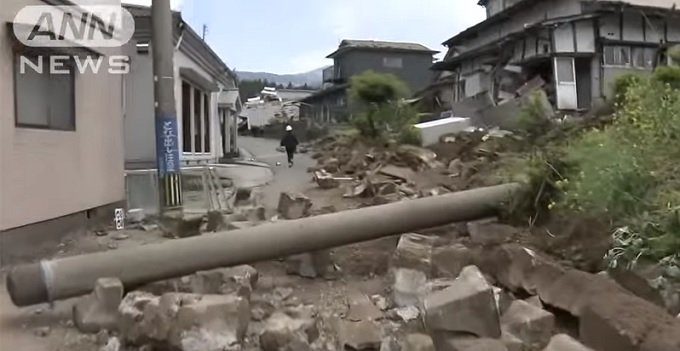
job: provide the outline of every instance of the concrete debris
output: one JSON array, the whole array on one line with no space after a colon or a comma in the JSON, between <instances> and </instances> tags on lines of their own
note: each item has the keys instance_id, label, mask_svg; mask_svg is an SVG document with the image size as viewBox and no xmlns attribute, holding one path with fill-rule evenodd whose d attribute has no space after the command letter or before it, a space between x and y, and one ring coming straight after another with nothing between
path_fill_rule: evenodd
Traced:
<instances>
[{"instance_id":1,"label":"concrete debris","mask_svg":"<svg viewBox=\"0 0 680 351\"><path fill-rule=\"evenodd\" d=\"M277 351L286 350L284 351L310 350L310 346L319 336L316 320L312 318L294 318L283 312L276 312L267 319L264 327L259 336L260 347L265 351Z\"/></svg>"},{"instance_id":2,"label":"concrete debris","mask_svg":"<svg viewBox=\"0 0 680 351\"><path fill-rule=\"evenodd\" d=\"M340 161L336 158L330 158L324 162L322 166L324 170L331 173L335 173L339 171Z\"/></svg>"},{"instance_id":3,"label":"concrete debris","mask_svg":"<svg viewBox=\"0 0 680 351\"><path fill-rule=\"evenodd\" d=\"M168 294L158 297L144 293L132 292L126 296L119 308L121 319L121 334L125 341L133 345L142 345L150 343L161 345L165 347L185 351L193 351L206 350L210 351L227 350L236 350L245 335L250 318L250 310L248 300L236 295L220 295Z\"/></svg>"},{"instance_id":4,"label":"concrete debris","mask_svg":"<svg viewBox=\"0 0 680 351\"><path fill-rule=\"evenodd\" d=\"M409 334L404 338L404 342L401 351L435 351L434 343L432 338L428 335L422 334Z\"/></svg>"},{"instance_id":5,"label":"concrete debris","mask_svg":"<svg viewBox=\"0 0 680 351\"><path fill-rule=\"evenodd\" d=\"M391 276L393 280L393 300L397 306L402 307L417 305L424 286L430 275L432 264L432 254L434 242L434 238L418 234L403 234L400 239L392 259Z\"/></svg>"},{"instance_id":6,"label":"concrete debris","mask_svg":"<svg viewBox=\"0 0 680 351\"><path fill-rule=\"evenodd\" d=\"M229 268L223 268L207 271L200 271L190 276L189 277L190 292L197 294L229 294L234 293L245 298L249 299L252 292L256 285L260 275L254 267L247 265L242 265Z\"/></svg>"},{"instance_id":7,"label":"concrete debris","mask_svg":"<svg viewBox=\"0 0 680 351\"><path fill-rule=\"evenodd\" d=\"M449 163L448 168L449 173L450 171L450 176L454 177L458 177L462 175L463 173L464 167L465 167L462 161L458 158L456 158Z\"/></svg>"},{"instance_id":8,"label":"concrete debris","mask_svg":"<svg viewBox=\"0 0 680 351\"><path fill-rule=\"evenodd\" d=\"M469 235L473 243L481 245L497 245L505 243L511 240L518 232L516 228L507 225L494 223L489 223L469 222L467 225Z\"/></svg>"},{"instance_id":9,"label":"concrete debris","mask_svg":"<svg viewBox=\"0 0 680 351\"><path fill-rule=\"evenodd\" d=\"M387 310L389 308L389 304L386 298L380 295L376 294L371 296L371 300L376 307L383 311Z\"/></svg>"},{"instance_id":10,"label":"concrete debris","mask_svg":"<svg viewBox=\"0 0 680 351\"><path fill-rule=\"evenodd\" d=\"M498 340L489 338L477 338L466 336L451 336L442 342L437 340L436 349L438 351L508 351L504 344Z\"/></svg>"},{"instance_id":11,"label":"concrete debris","mask_svg":"<svg viewBox=\"0 0 680 351\"><path fill-rule=\"evenodd\" d=\"M314 179L320 188L325 189L331 189L336 188L340 186L340 181L349 181L354 179L352 178L345 177L341 178L336 178L330 173L329 173L324 170L314 172Z\"/></svg>"},{"instance_id":12,"label":"concrete debris","mask_svg":"<svg viewBox=\"0 0 680 351\"><path fill-rule=\"evenodd\" d=\"M186 238L200 235L201 233L200 229L204 221L204 215L192 215L186 214L179 218L164 217L158 223L161 230L162 230L166 237L173 238Z\"/></svg>"},{"instance_id":13,"label":"concrete debris","mask_svg":"<svg viewBox=\"0 0 680 351\"><path fill-rule=\"evenodd\" d=\"M276 287L273 292L273 294L278 300L282 301L286 300L290 297L291 297L294 291L292 288L288 287Z\"/></svg>"},{"instance_id":14,"label":"concrete debris","mask_svg":"<svg viewBox=\"0 0 680 351\"><path fill-rule=\"evenodd\" d=\"M339 320L337 323L337 332L340 343L341 349L349 348L351 350L361 351L364 350L378 350L381 346L382 337L381 336L381 331L378 325L372 321L367 321L355 322L343 320Z\"/></svg>"},{"instance_id":15,"label":"concrete debris","mask_svg":"<svg viewBox=\"0 0 680 351\"><path fill-rule=\"evenodd\" d=\"M334 266L332 260L330 250L322 250L310 253L306 253L290 256L286 260L286 268L288 274L294 274L306 278L329 277L334 270Z\"/></svg>"},{"instance_id":16,"label":"concrete debris","mask_svg":"<svg viewBox=\"0 0 680 351\"><path fill-rule=\"evenodd\" d=\"M103 347L100 348L100 351L119 351L121 348L121 344L120 340L116 337L111 337L106 343Z\"/></svg>"},{"instance_id":17,"label":"concrete debris","mask_svg":"<svg viewBox=\"0 0 680 351\"><path fill-rule=\"evenodd\" d=\"M402 320L407 323L414 320L418 319L420 315L420 311L417 307L413 306L409 306L405 307L397 308L394 310L396 315Z\"/></svg>"},{"instance_id":18,"label":"concrete debris","mask_svg":"<svg viewBox=\"0 0 680 351\"><path fill-rule=\"evenodd\" d=\"M506 330L502 330L502 334L500 340L504 344L508 351L525 351L524 343L517 337Z\"/></svg>"},{"instance_id":19,"label":"concrete debris","mask_svg":"<svg viewBox=\"0 0 680 351\"><path fill-rule=\"evenodd\" d=\"M379 171L379 173L384 175L404 181L411 182L415 179L416 175L414 171L409 168L403 167L399 167L388 165L389 166L382 167Z\"/></svg>"},{"instance_id":20,"label":"concrete debris","mask_svg":"<svg viewBox=\"0 0 680 351\"><path fill-rule=\"evenodd\" d=\"M395 337L385 337L381 342L381 343L379 351L404 351L398 341Z\"/></svg>"},{"instance_id":21,"label":"concrete debris","mask_svg":"<svg viewBox=\"0 0 680 351\"><path fill-rule=\"evenodd\" d=\"M550 313L542 309L528 303L522 300L516 300L505 313L501 316L501 323L504 329L521 340L524 344L527 351L541 351L549 342L555 327L555 317Z\"/></svg>"},{"instance_id":22,"label":"concrete debris","mask_svg":"<svg viewBox=\"0 0 680 351\"><path fill-rule=\"evenodd\" d=\"M392 260L392 266L399 268L406 268L420 271L426 273L428 276L432 266L432 256L434 243L436 238L418 234L403 234L400 238Z\"/></svg>"},{"instance_id":23,"label":"concrete debris","mask_svg":"<svg viewBox=\"0 0 680 351\"><path fill-rule=\"evenodd\" d=\"M427 281L427 275L422 271L404 268L397 268L392 270L393 283L392 288L392 297L396 306L403 307L418 305L423 287Z\"/></svg>"},{"instance_id":24,"label":"concrete debris","mask_svg":"<svg viewBox=\"0 0 680 351\"><path fill-rule=\"evenodd\" d=\"M101 278L96 281L93 292L89 295L81 299L74 305L73 312L73 320L78 329L86 333L96 333L101 330L116 330L118 323L118 308L122 301L124 292L124 288L122 282L116 278Z\"/></svg>"},{"instance_id":25,"label":"concrete debris","mask_svg":"<svg viewBox=\"0 0 680 351\"><path fill-rule=\"evenodd\" d=\"M652 286L648 280L635 272L622 268L615 268L610 270L606 273L619 284L623 287L636 295L661 307L667 307L660 292Z\"/></svg>"},{"instance_id":26,"label":"concrete debris","mask_svg":"<svg viewBox=\"0 0 680 351\"><path fill-rule=\"evenodd\" d=\"M437 154L428 149L410 145L399 145L397 152L397 156L399 156L413 169L437 168L442 166L437 159Z\"/></svg>"},{"instance_id":27,"label":"concrete debris","mask_svg":"<svg viewBox=\"0 0 680 351\"><path fill-rule=\"evenodd\" d=\"M246 207L237 207L237 213L240 213L247 221L254 222L259 222L267 220L266 213L266 208L263 206L248 206Z\"/></svg>"},{"instance_id":28,"label":"concrete debris","mask_svg":"<svg viewBox=\"0 0 680 351\"><path fill-rule=\"evenodd\" d=\"M449 288L428 294L424 302L426 327L432 331L445 331L469 333L481 337L500 338L501 332L498 311L495 300L493 290L477 267L473 266L465 267L460 275Z\"/></svg>"},{"instance_id":29,"label":"concrete debris","mask_svg":"<svg viewBox=\"0 0 680 351\"><path fill-rule=\"evenodd\" d=\"M549 344L547 346L543 351L593 351L582 344L581 343L569 336L564 334L559 334L552 337Z\"/></svg>"},{"instance_id":30,"label":"concrete debris","mask_svg":"<svg viewBox=\"0 0 680 351\"><path fill-rule=\"evenodd\" d=\"M515 300L511 294L511 293L503 289L497 287L493 287L494 295L498 309L498 310L501 315L506 312L514 301Z\"/></svg>"},{"instance_id":31,"label":"concrete debris","mask_svg":"<svg viewBox=\"0 0 680 351\"><path fill-rule=\"evenodd\" d=\"M383 318L383 314L379 308L374 305L370 298L366 295L357 291L351 291L347 293L347 298L349 309L345 318L350 321L378 320Z\"/></svg>"},{"instance_id":32,"label":"concrete debris","mask_svg":"<svg viewBox=\"0 0 680 351\"><path fill-rule=\"evenodd\" d=\"M543 308L543 304L538 296L533 296L524 300L525 301L530 304L538 308Z\"/></svg>"},{"instance_id":33,"label":"concrete debris","mask_svg":"<svg viewBox=\"0 0 680 351\"><path fill-rule=\"evenodd\" d=\"M221 212L217 211L209 211L207 214L207 219L206 232L215 232L220 231L226 229L226 223L225 216Z\"/></svg>"},{"instance_id":34,"label":"concrete debris","mask_svg":"<svg viewBox=\"0 0 680 351\"><path fill-rule=\"evenodd\" d=\"M434 248L432 254L432 273L434 277L450 278L454 278L458 276L464 267L472 264L472 254L470 249L461 244L451 244L453 245L442 246Z\"/></svg>"},{"instance_id":35,"label":"concrete debris","mask_svg":"<svg viewBox=\"0 0 680 351\"><path fill-rule=\"evenodd\" d=\"M284 218L290 220L302 218L308 216L312 205L311 199L301 194L285 193L285 192L280 195L278 206L278 213Z\"/></svg>"}]
</instances>

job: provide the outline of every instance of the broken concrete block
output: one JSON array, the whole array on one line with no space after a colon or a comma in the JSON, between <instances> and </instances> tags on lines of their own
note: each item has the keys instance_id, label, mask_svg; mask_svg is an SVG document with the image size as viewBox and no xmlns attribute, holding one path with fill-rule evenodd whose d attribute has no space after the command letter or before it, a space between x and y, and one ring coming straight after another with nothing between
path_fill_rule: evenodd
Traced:
<instances>
[{"instance_id":1,"label":"broken concrete block","mask_svg":"<svg viewBox=\"0 0 680 351\"><path fill-rule=\"evenodd\" d=\"M508 351L502 342L498 340L489 338L478 338L467 336L460 336L455 335L446 337L442 340L436 340L436 350L439 351ZM442 339L440 336L435 339Z\"/></svg>"},{"instance_id":2,"label":"broken concrete block","mask_svg":"<svg viewBox=\"0 0 680 351\"><path fill-rule=\"evenodd\" d=\"M287 314L282 312L274 312L267 320L264 327L259 336L260 346L263 351L296 350L309 350L311 345L319 336L315 318L293 318Z\"/></svg>"},{"instance_id":3,"label":"broken concrete block","mask_svg":"<svg viewBox=\"0 0 680 351\"><path fill-rule=\"evenodd\" d=\"M553 314L526 302L522 300L515 300L501 318L501 323L504 329L521 340L525 346L525 350L532 351L540 351L548 344L555 328L555 318Z\"/></svg>"},{"instance_id":4,"label":"broken concrete block","mask_svg":"<svg viewBox=\"0 0 680 351\"><path fill-rule=\"evenodd\" d=\"M593 351L579 342L571 337L565 334L559 334L552 337L548 345L543 351Z\"/></svg>"},{"instance_id":5,"label":"broken concrete block","mask_svg":"<svg viewBox=\"0 0 680 351\"><path fill-rule=\"evenodd\" d=\"M339 187L340 183L332 174L326 172L318 171L314 173L314 178L316 182L321 189L331 189Z\"/></svg>"},{"instance_id":6,"label":"broken concrete block","mask_svg":"<svg viewBox=\"0 0 680 351\"><path fill-rule=\"evenodd\" d=\"M401 307L414 306L418 306L422 295L422 290L427 281L427 275L422 271L404 268L398 268L396 269L392 269L392 274L391 272L393 282L392 291L392 297L395 305Z\"/></svg>"},{"instance_id":7,"label":"broken concrete block","mask_svg":"<svg viewBox=\"0 0 680 351\"><path fill-rule=\"evenodd\" d=\"M120 340L116 337L111 337L106 343L105 345L100 348L100 351L119 351L121 348L121 344Z\"/></svg>"},{"instance_id":8,"label":"broken concrete block","mask_svg":"<svg viewBox=\"0 0 680 351\"><path fill-rule=\"evenodd\" d=\"M204 295L171 293L158 297L149 294L133 292L125 297L119 308L121 319L121 335L128 344L137 346L151 343L161 346L166 349L176 349L185 351L202 350L231 350L238 346L245 334L250 317L250 308L247 300L234 294L230 295Z\"/></svg>"},{"instance_id":9,"label":"broken concrete block","mask_svg":"<svg viewBox=\"0 0 680 351\"><path fill-rule=\"evenodd\" d=\"M425 316L425 325L431 331L444 331L468 333L481 337L499 338L501 334L498 311L493 290L477 267L473 266L465 267L460 275L449 288L432 293L426 297L424 302Z\"/></svg>"},{"instance_id":10,"label":"broken concrete block","mask_svg":"<svg viewBox=\"0 0 680 351\"><path fill-rule=\"evenodd\" d=\"M207 215L207 222L206 231L211 232L215 232L226 229L226 225L225 216L219 211L209 211Z\"/></svg>"},{"instance_id":11,"label":"broken concrete block","mask_svg":"<svg viewBox=\"0 0 680 351\"><path fill-rule=\"evenodd\" d=\"M417 234L403 234L400 238L392 260L392 266L398 268L407 268L421 271L429 275L432 264L432 254L435 238L428 236Z\"/></svg>"},{"instance_id":12,"label":"broken concrete block","mask_svg":"<svg viewBox=\"0 0 680 351\"><path fill-rule=\"evenodd\" d=\"M149 334L153 334L146 329L154 326L153 319L160 315L160 297L151 294L146 292L136 291L132 291L125 296L118 309L119 315L119 331L123 339L127 342L133 345L142 345L150 341ZM157 326L161 328L166 328L165 332L156 333L166 338L169 329L166 324Z\"/></svg>"},{"instance_id":13,"label":"broken concrete block","mask_svg":"<svg viewBox=\"0 0 680 351\"><path fill-rule=\"evenodd\" d=\"M302 218L308 216L312 205L311 199L301 194L286 193L285 192L280 195L278 206L278 213L284 218L290 220Z\"/></svg>"},{"instance_id":14,"label":"broken concrete block","mask_svg":"<svg viewBox=\"0 0 680 351\"><path fill-rule=\"evenodd\" d=\"M188 296L189 300L195 298L187 304L184 296L178 297L184 301L178 307L175 320L170 329L168 341L169 346L185 351L210 351L237 350L246 333L250 319L250 307L247 299L234 294L229 295L216 295Z\"/></svg>"},{"instance_id":15,"label":"broken concrete block","mask_svg":"<svg viewBox=\"0 0 680 351\"><path fill-rule=\"evenodd\" d=\"M509 241L518 233L518 229L507 225L495 223L473 222L469 222L467 225L468 232L473 243L481 245L498 245Z\"/></svg>"},{"instance_id":16,"label":"broken concrete block","mask_svg":"<svg viewBox=\"0 0 680 351\"><path fill-rule=\"evenodd\" d=\"M288 274L292 274L307 278L325 277L334 271L334 267L329 250L322 250L309 253L306 253L290 256L286 260L286 269Z\"/></svg>"},{"instance_id":17,"label":"broken concrete block","mask_svg":"<svg viewBox=\"0 0 680 351\"><path fill-rule=\"evenodd\" d=\"M347 302L349 308L345 318L351 321L374 320L378 320L383 318L383 314L379 308L375 306L370 297L356 290L351 290L346 294Z\"/></svg>"},{"instance_id":18,"label":"broken concrete block","mask_svg":"<svg viewBox=\"0 0 680 351\"><path fill-rule=\"evenodd\" d=\"M472 264L472 254L470 249L461 244L454 244L435 248L434 247L432 255L432 273L434 277L456 278L465 266Z\"/></svg>"},{"instance_id":19,"label":"broken concrete block","mask_svg":"<svg viewBox=\"0 0 680 351\"><path fill-rule=\"evenodd\" d=\"M159 228L164 232L165 236L173 238L183 238L197 236L201 234L200 230L204 220L204 215L194 215L186 214L179 218L163 217L159 224Z\"/></svg>"},{"instance_id":20,"label":"broken concrete block","mask_svg":"<svg viewBox=\"0 0 680 351\"><path fill-rule=\"evenodd\" d=\"M257 271L254 267L247 265L235 266L237 267L223 268L207 271L200 271L190 276L190 292L198 294L226 294L235 293L238 295L249 299L252 291L255 287L257 283L259 275Z\"/></svg>"},{"instance_id":21,"label":"broken concrete block","mask_svg":"<svg viewBox=\"0 0 680 351\"><path fill-rule=\"evenodd\" d=\"M124 292L124 288L122 282L116 278L101 278L96 281L93 292L88 296L83 298L74 305L73 312L73 317L74 323L82 332L89 333L95 333L101 330L116 330L118 323L118 307L122 301Z\"/></svg>"},{"instance_id":22,"label":"broken concrete block","mask_svg":"<svg viewBox=\"0 0 680 351\"><path fill-rule=\"evenodd\" d=\"M408 334L404 339L403 344L401 348L402 351L435 351L435 348L433 340L429 335L421 334Z\"/></svg>"},{"instance_id":23,"label":"broken concrete block","mask_svg":"<svg viewBox=\"0 0 680 351\"><path fill-rule=\"evenodd\" d=\"M253 222L261 222L267 220L266 215L266 210L264 206L250 206L246 207L241 207L237 208L237 212L244 218L248 221Z\"/></svg>"},{"instance_id":24,"label":"broken concrete block","mask_svg":"<svg viewBox=\"0 0 680 351\"><path fill-rule=\"evenodd\" d=\"M500 341L504 344L508 351L525 351L524 343L517 337L506 330L502 330L502 333Z\"/></svg>"},{"instance_id":25,"label":"broken concrete block","mask_svg":"<svg viewBox=\"0 0 680 351\"><path fill-rule=\"evenodd\" d=\"M378 350L381 345L381 331L378 325L373 321L367 321L355 322L344 320L340 320L337 324L337 332L341 347L341 349L347 349L360 351L363 350Z\"/></svg>"},{"instance_id":26,"label":"broken concrete block","mask_svg":"<svg viewBox=\"0 0 680 351\"><path fill-rule=\"evenodd\" d=\"M379 351L404 351L399 343L395 337L385 337L381 342L380 348Z\"/></svg>"},{"instance_id":27,"label":"broken concrete block","mask_svg":"<svg viewBox=\"0 0 680 351\"><path fill-rule=\"evenodd\" d=\"M530 304L538 308L543 309L543 304L539 297L537 296L533 296L523 300Z\"/></svg>"},{"instance_id":28,"label":"broken concrete block","mask_svg":"<svg viewBox=\"0 0 680 351\"><path fill-rule=\"evenodd\" d=\"M498 310L501 315L508 309L515 300L511 294L507 291L503 289L497 287L493 287L494 294Z\"/></svg>"}]
</instances>

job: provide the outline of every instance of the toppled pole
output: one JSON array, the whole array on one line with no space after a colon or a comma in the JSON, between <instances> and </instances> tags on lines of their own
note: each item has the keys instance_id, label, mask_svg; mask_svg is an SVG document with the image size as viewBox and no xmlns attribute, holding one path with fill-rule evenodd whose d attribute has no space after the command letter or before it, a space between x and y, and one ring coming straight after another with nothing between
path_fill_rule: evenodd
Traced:
<instances>
[{"instance_id":1,"label":"toppled pole","mask_svg":"<svg viewBox=\"0 0 680 351\"><path fill-rule=\"evenodd\" d=\"M454 222L473 220L491 215L521 187L518 183L508 184L389 204L288 221L267 224L247 229L170 241L160 244L148 245L127 249L89 254L18 266L9 273L7 280L7 289L15 306L25 306L83 295L91 291L97 279L103 277L118 277L129 288L160 280L187 275L198 271L249 263L312 251L330 248L447 224Z\"/></svg>"}]
</instances>

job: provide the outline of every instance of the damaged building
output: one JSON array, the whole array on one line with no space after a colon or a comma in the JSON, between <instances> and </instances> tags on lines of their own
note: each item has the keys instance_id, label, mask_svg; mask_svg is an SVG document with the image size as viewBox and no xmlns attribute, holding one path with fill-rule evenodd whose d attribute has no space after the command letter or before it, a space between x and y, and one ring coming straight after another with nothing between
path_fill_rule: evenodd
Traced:
<instances>
[{"instance_id":1,"label":"damaged building","mask_svg":"<svg viewBox=\"0 0 680 351\"><path fill-rule=\"evenodd\" d=\"M433 111L452 110L455 115L475 118L482 124L501 124L508 114L508 107L519 107L519 100L533 91L542 91L544 100L557 110L572 112L587 111L613 99L613 83L617 77L627 73L648 74L657 66L668 64L669 60L665 54L667 48L680 42L680 2L675 0L585 1L575 0L480 0L479 5L486 7L487 19L443 42L449 48L445 58L432 67L438 74L438 80L418 94L433 103Z\"/></svg>"}]
</instances>

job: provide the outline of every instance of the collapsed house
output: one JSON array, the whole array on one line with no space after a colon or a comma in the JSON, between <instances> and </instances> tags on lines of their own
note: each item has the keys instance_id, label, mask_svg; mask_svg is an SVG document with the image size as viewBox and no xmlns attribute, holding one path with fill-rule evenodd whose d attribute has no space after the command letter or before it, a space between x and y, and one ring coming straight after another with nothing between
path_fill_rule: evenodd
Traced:
<instances>
[{"instance_id":1,"label":"collapsed house","mask_svg":"<svg viewBox=\"0 0 680 351\"><path fill-rule=\"evenodd\" d=\"M519 107L518 98L537 90L544 92L543 99L552 107L562 111L587 111L613 98L612 84L619 76L629 73L648 74L658 65L668 64L670 60L665 54L667 48L680 42L680 2L676 0L583 1L577 0L480 0L478 4L487 8L487 19L447 40L444 44L449 48L445 58L432 67L438 74L438 80L418 94L433 102L435 110L443 111L450 110L457 116L473 117L479 124L502 124L508 113L508 107Z\"/></svg>"}]
</instances>

